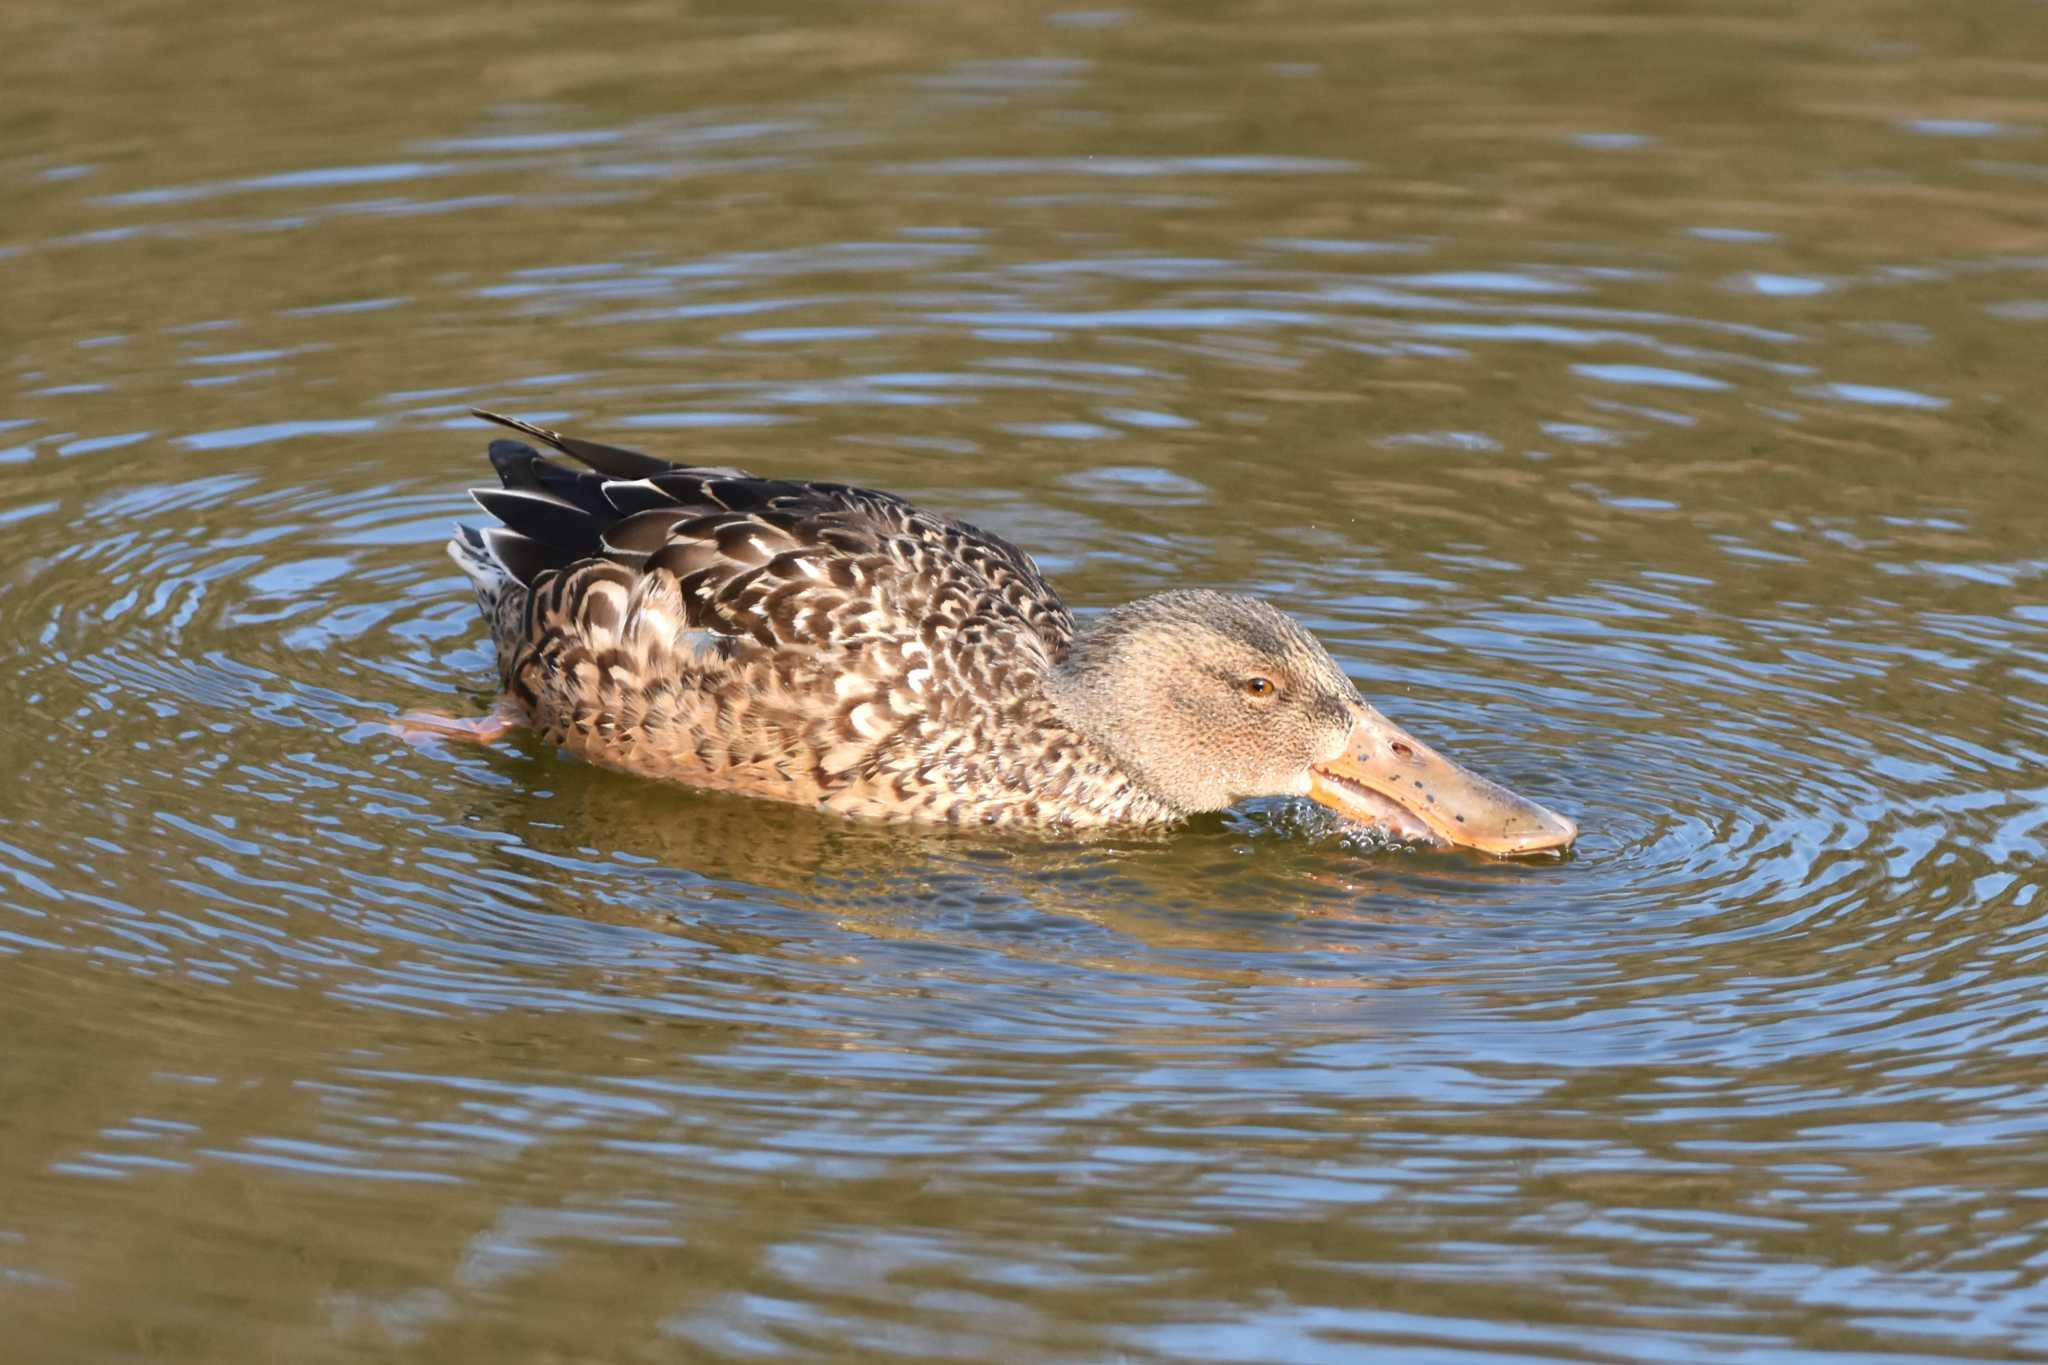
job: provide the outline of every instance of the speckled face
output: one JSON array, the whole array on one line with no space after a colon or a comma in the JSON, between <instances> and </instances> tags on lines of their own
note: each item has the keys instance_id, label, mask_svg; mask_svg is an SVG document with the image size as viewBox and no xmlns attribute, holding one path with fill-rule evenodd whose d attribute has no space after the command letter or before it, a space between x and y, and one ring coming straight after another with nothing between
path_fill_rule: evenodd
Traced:
<instances>
[{"instance_id":1,"label":"speckled face","mask_svg":"<svg viewBox=\"0 0 2048 1365\"><path fill-rule=\"evenodd\" d=\"M1172 803L1185 811L1218 809L1252 796L1308 794L1310 765L1340 754L1363 701L1313 636L1281 612L1257 599L1200 591L1158 594L1111 613L1085 631L1055 679L1055 694L1072 720L1097 738Z\"/></svg>"},{"instance_id":2,"label":"speckled face","mask_svg":"<svg viewBox=\"0 0 2048 1365\"><path fill-rule=\"evenodd\" d=\"M1177 708L1189 722L1202 726L1210 743L1189 745L1190 756L1209 762L1224 804L1255 796L1307 794L1309 767L1341 753L1362 700L1314 637L1276 610L1256 601L1224 599L1233 609L1212 632L1190 631L1187 641L1194 656L1183 663L1171 688Z\"/></svg>"}]
</instances>

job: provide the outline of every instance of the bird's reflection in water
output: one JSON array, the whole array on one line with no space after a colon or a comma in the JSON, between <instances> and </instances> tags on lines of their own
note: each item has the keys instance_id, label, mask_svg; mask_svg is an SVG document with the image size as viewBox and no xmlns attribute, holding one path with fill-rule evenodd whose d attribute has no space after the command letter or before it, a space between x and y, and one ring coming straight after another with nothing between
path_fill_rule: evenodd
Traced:
<instances>
[{"instance_id":1,"label":"bird's reflection in water","mask_svg":"<svg viewBox=\"0 0 2048 1365\"><path fill-rule=\"evenodd\" d=\"M1168 832L1058 838L890 824L640 779L546 753L528 737L515 783L494 790L471 814L475 824L502 830L518 842L494 847L507 867L532 877L536 858L547 865L557 911L597 922L632 925L759 957L816 956L828 925L833 943L919 943L1114 972L1226 982L1370 987L1381 959L1393 953L1408 985L1447 969L1453 953L1442 941L1468 925L1493 883L1503 898L1543 872L1456 853L1420 852L1391 845L1302 803L1280 802L1195 820Z\"/></svg>"}]
</instances>

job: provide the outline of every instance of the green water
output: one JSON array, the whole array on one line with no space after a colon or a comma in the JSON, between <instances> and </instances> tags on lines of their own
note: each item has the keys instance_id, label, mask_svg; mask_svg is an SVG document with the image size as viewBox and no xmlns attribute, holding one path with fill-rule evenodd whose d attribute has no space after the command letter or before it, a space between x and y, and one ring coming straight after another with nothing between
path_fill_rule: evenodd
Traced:
<instances>
[{"instance_id":1,"label":"green water","mask_svg":"<svg viewBox=\"0 0 2048 1365\"><path fill-rule=\"evenodd\" d=\"M0 623L6 640L0 850L0 1318L21 1361L1834 1360L2048 1356L2048 407L2048 11L2037 4L1329 4L648 6L63 7L27 0L0 19ZM597 772L525 740L491 750L401 744L384 722L409 707L482 712L492 673L471 595L439 548L485 469L475 403L689 459L890 487L1026 544L1079 609L1187 583L1266 594L1315 628L1367 695L1413 731L1583 825L1571 860L1524 865L1374 847L1301 804L1266 802L1159 837L1058 844L879 828Z\"/></svg>"}]
</instances>

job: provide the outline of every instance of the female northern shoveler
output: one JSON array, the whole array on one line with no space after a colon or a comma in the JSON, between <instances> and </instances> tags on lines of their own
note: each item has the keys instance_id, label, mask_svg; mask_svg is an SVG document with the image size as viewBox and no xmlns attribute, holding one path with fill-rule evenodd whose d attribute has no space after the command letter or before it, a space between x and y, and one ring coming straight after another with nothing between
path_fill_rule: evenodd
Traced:
<instances>
[{"instance_id":1,"label":"female northern shoveler","mask_svg":"<svg viewBox=\"0 0 2048 1365\"><path fill-rule=\"evenodd\" d=\"M1266 602L1208 591L1169 591L1111 610L1081 629L1028 555L1001 538L884 493L831 483L757 478L733 469L683 466L477 411L589 467L570 470L521 442L496 440L488 452L503 486L472 494L503 526L459 529L448 551L475 583L507 695L496 722L424 722L435 730L487 737L522 718L574 753L637 773L860 815L980 824L1079 827L1155 824L1258 796L1301 795L1409 838L1509 855L1568 846L1575 824L1452 763L1372 709L1309 633Z\"/></svg>"}]
</instances>

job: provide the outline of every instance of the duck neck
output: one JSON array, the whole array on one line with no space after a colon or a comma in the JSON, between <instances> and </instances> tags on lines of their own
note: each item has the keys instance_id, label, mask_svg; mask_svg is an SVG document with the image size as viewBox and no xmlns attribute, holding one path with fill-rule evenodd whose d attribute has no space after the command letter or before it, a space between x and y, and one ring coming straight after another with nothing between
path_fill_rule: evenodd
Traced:
<instances>
[{"instance_id":1,"label":"duck neck","mask_svg":"<svg viewBox=\"0 0 2048 1365\"><path fill-rule=\"evenodd\" d=\"M1119 617L1130 608L1119 608L1106 614L1077 635L1065 657L1046 675L1045 694L1057 721L1099 753L1106 764L1160 812L1152 818L1175 818L1205 807L1179 799L1148 757L1154 738L1123 677L1128 661L1123 658L1124 623Z\"/></svg>"}]
</instances>

